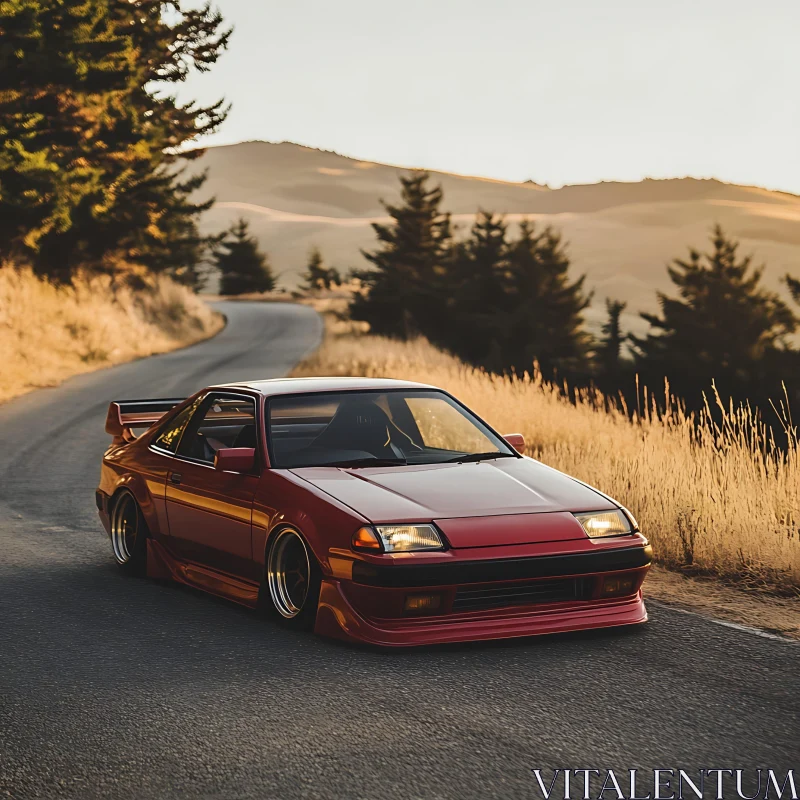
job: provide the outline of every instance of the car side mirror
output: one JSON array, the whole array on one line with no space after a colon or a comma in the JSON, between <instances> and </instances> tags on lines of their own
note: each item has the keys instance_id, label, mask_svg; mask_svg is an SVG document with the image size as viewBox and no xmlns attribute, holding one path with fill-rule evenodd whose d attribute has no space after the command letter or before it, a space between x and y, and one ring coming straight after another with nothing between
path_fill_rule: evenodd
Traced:
<instances>
[{"instance_id":1,"label":"car side mirror","mask_svg":"<svg viewBox=\"0 0 800 800\"><path fill-rule=\"evenodd\" d=\"M254 466L256 453L255 448L223 448L215 452L214 467L218 471L237 472L249 472Z\"/></svg>"},{"instance_id":2,"label":"car side mirror","mask_svg":"<svg viewBox=\"0 0 800 800\"><path fill-rule=\"evenodd\" d=\"M515 449L519 453L524 453L525 445L524 435L518 433L511 433L503 436L504 440Z\"/></svg>"}]
</instances>

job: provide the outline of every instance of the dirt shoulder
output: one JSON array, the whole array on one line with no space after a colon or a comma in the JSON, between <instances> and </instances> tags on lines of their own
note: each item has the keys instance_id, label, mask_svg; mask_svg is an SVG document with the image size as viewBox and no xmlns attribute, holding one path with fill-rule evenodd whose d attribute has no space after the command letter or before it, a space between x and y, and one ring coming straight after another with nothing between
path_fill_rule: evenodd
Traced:
<instances>
[{"instance_id":1,"label":"dirt shoulder","mask_svg":"<svg viewBox=\"0 0 800 800\"><path fill-rule=\"evenodd\" d=\"M655 566L651 570L644 586L645 598L711 618L755 628L791 639L800 640L800 597L784 598L761 592L749 591L728 586L712 578L701 578L686 576Z\"/></svg>"}]
</instances>

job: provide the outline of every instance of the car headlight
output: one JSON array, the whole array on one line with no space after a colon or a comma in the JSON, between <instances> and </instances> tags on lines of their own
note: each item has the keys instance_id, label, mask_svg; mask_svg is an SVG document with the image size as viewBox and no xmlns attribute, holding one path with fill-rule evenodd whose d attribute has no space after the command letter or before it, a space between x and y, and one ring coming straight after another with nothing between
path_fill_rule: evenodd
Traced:
<instances>
[{"instance_id":1,"label":"car headlight","mask_svg":"<svg viewBox=\"0 0 800 800\"><path fill-rule=\"evenodd\" d=\"M590 538L598 538L625 535L634 532L627 516L620 509L615 511L580 513L574 515Z\"/></svg>"},{"instance_id":2,"label":"car headlight","mask_svg":"<svg viewBox=\"0 0 800 800\"><path fill-rule=\"evenodd\" d=\"M435 527L429 524L416 524L412 525L380 525L373 528L365 527L358 530L353 538L353 545L354 549L381 551L386 553L422 551L429 550L441 550L445 547Z\"/></svg>"},{"instance_id":3,"label":"car headlight","mask_svg":"<svg viewBox=\"0 0 800 800\"><path fill-rule=\"evenodd\" d=\"M629 521L631 525L634 532L640 531L639 525L636 519L630 510L623 506L619 506Z\"/></svg>"}]
</instances>

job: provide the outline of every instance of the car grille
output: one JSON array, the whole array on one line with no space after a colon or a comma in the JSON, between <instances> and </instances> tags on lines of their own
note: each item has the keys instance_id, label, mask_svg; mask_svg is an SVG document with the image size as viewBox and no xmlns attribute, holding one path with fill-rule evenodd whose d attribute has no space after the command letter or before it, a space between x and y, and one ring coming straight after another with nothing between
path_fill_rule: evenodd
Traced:
<instances>
[{"instance_id":1,"label":"car grille","mask_svg":"<svg viewBox=\"0 0 800 800\"><path fill-rule=\"evenodd\" d=\"M481 610L493 608L586 599L590 595L591 589L590 581L584 578L571 578L569 579L543 580L482 585L478 588L462 587L457 590L452 608L453 612Z\"/></svg>"}]
</instances>

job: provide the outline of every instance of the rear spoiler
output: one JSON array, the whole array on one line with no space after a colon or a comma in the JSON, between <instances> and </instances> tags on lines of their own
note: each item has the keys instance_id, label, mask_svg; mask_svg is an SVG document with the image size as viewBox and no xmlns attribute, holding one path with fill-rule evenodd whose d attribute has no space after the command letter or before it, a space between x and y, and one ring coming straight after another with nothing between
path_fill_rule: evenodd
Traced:
<instances>
[{"instance_id":1,"label":"rear spoiler","mask_svg":"<svg viewBox=\"0 0 800 800\"><path fill-rule=\"evenodd\" d=\"M105 424L105 432L117 438L121 437L126 440L132 439L131 427L148 427L155 423L176 406L187 398L172 398L167 399L116 401L110 403Z\"/></svg>"}]
</instances>

